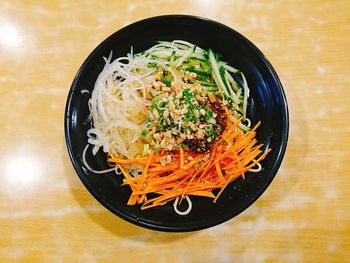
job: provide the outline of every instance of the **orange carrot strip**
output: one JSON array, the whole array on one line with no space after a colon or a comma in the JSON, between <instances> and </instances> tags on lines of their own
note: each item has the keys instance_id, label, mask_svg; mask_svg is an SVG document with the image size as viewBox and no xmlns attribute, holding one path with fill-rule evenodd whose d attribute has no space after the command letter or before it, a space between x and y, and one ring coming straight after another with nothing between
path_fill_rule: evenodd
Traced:
<instances>
[{"instance_id":1,"label":"orange carrot strip","mask_svg":"<svg viewBox=\"0 0 350 263\"><path fill-rule=\"evenodd\" d=\"M190 178L190 180L187 185L184 191L183 192L182 196L183 198L186 194L191 184L196 176L197 176L201 169L199 169L198 168L197 172L194 173ZM201 168L204 166L202 164L202 167Z\"/></svg>"},{"instance_id":2,"label":"orange carrot strip","mask_svg":"<svg viewBox=\"0 0 350 263\"><path fill-rule=\"evenodd\" d=\"M119 163L116 164L121 171L125 178L130 179L130 176L129 175Z\"/></svg>"},{"instance_id":3,"label":"orange carrot strip","mask_svg":"<svg viewBox=\"0 0 350 263\"><path fill-rule=\"evenodd\" d=\"M221 194L222 194L228 184L227 182L221 189L214 199L213 202L216 203L216 202Z\"/></svg>"},{"instance_id":4,"label":"orange carrot strip","mask_svg":"<svg viewBox=\"0 0 350 263\"><path fill-rule=\"evenodd\" d=\"M140 190L143 186L146 179L147 175L148 168L150 164L153 157L154 153L151 149L150 152L150 154L147 162L142 172L141 178L141 182L138 186L137 189Z\"/></svg>"},{"instance_id":5,"label":"orange carrot strip","mask_svg":"<svg viewBox=\"0 0 350 263\"><path fill-rule=\"evenodd\" d=\"M135 205L139 198L138 196L130 196L129 201L128 199L127 205Z\"/></svg>"},{"instance_id":6,"label":"orange carrot strip","mask_svg":"<svg viewBox=\"0 0 350 263\"><path fill-rule=\"evenodd\" d=\"M211 165L215 155L215 153L212 153L206 166L204 170L201 175L200 174L199 180L201 180L203 176L207 173L210 167L210 165Z\"/></svg>"},{"instance_id":7,"label":"orange carrot strip","mask_svg":"<svg viewBox=\"0 0 350 263\"><path fill-rule=\"evenodd\" d=\"M215 165L216 171L219 177L222 182L226 182L222 173L221 166L220 168L220 164L219 162L215 162Z\"/></svg>"},{"instance_id":8,"label":"orange carrot strip","mask_svg":"<svg viewBox=\"0 0 350 263\"><path fill-rule=\"evenodd\" d=\"M181 146L179 150L180 154L180 168L183 168L184 166L184 152L182 147Z\"/></svg>"},{"instance_id":9,"label":"orange carrot strip","mask_svg":"<svg viewBox=\"0 0 350 263\"><path fill-rule=\"evenodd\" d=\"M127 160L114 157L111 154L107 161L115 163L124 175L123 184L131 187L132 193L128 201L128 205L142 204L141 210L164 204L184 195L200 196L211 197L215 203L228 184L240 177L244 177L245 173L265 157L269 150L262 153L261 149L262 145L258 145L255 138L256 130L260 123L254 126L252 130L244 132L237 128L242 118L234 122L227 125L226 129L212 147L209 153L190 153L181 148L176 152L171 153L172 158L171 163L161 166L160 159L167 153L163 152L154 153L152 150L148 157L139 157ZM141 176L136 178L130 176L127 171L126 172L122 165L139 165L143 166L143 171ZM151 199L147 199L148 193L155 193L159 195ZM216 196L211 192L216 189L221 189ZM190 156L194 158L185 164L185 159L188 160L186 156Z\"/></svg>"}]
</instances>

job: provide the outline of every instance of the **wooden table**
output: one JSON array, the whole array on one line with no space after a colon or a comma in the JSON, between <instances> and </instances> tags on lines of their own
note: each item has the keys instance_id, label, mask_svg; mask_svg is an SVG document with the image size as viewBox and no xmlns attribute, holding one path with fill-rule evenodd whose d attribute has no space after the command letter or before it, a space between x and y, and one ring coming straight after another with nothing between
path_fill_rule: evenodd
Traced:
<instances>
[{"instance_id":1,"label":"wooden table","mask_svg":"<svg viewBox=\"0 0 350 263\"><path fill-rule=\"evenodd\" d=\"M0 6L0 168L0 262L48 262L281 262L350 262L350 105L350 1L214 1L206 0L146 1L137 1L37 1L1 1ZM150 16L179 13L205 16L223 23L242 33L257 45L269 59L279 74L287 96L290 112L290 138L284 161L273 183L256 203L237 217L221 225L203 231L176 234L151 231L127 223L107 211L87 191L78 178L69 160L64 139L63 120L66 97L75 73L88 54L105 38L127 24Z\"/></svg>"}]
</instances>

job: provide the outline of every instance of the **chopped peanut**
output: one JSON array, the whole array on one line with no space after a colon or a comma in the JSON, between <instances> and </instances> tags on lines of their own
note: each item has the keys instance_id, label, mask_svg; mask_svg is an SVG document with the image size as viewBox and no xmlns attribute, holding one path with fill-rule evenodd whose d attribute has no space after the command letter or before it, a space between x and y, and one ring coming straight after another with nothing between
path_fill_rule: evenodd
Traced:
<instances>
[{"instance_id":1,"label":"chopped peanut","mask_svg":"<svg viewBox=\"0 0 350 263\"><path fill-rule=\"evenodd\" d=\"M199 95L197 95L196 98L197 101L204 101L204 99Z\"/></svg>"},{"instance_id":2,"label":"chopped peanut","mask_svg":"<svg viewBox=\"0 0 350 263\"><path fill-rule=\"evenodd\" d=\"M204 133L202 129L198 129L197 131L197 135L196 133L198 139L203 139L204 137Z\"/></svg>"},{"instance_id":3,"label":"chopped peanut","mask_svg":"<svg viewBox=\"0 0 350 263\"><path fill-rule=\"evenodd\" d=\"M162 86L162 91L165 91L170 92L171 89L168 87L164 86L163 88Z\"/></svg>"},{"instance_id":4,"label":"chopped peanut","mask_svg":"<svg viewBox=\"0 0 350 263\"><path fill-rule=\"evenodd\" d=\"M166 145L166 140L167 139L163 138L160 144L160 145L163 149Z\"/></svg>"},{"instance_id":5,"label":"chopped peanut","mask_svg":"<svg viewBox=\"0 0 350 263\"><path fill-rule=\"evenodd\" d=\"M166 87L165 83L161 82L162 81L157 81L157 84L158 82L161 87Z\"/></svg>"},{"instance_id":6,"label":"chopped peanut","mask_svg":"<svg viewBox=\"0 0 350 263\"><path fill-rule=\"evenodd\" d=\"M160 162L161 166L165 166L167 162L166 157L167 156L164 156L160 157Z\"/></svg>"},{"instance_id":7,"label":"chopped peanut","mask_svg":"<svg viewBox=\"0 0 350 263\"><path fill-rule=\"evenodd\" d=\"M208 95L210 102L214 103L216 100L216 99L213 93L211 92L210 91Z\"/></svg>"},{"instance_id":8,"label":"chopped peanut","mask_svg":"<svg viewBox=\"0 0 350 263\"><path fill-rule=\"evenodd\" d=\"M161 80L163 75L163 70L161 70L156 74L155 79L157 80Z\"/></svg>"},{"instance_id":9,"label":"chopped peanut","mask_svg":"<svg viewBox=\"0 0 350 263\"><path fill-rule=\"evenodd\" d=\"M182 89L182 87L179 83L173 82L171 84L172 89L176 92L180 92Z\"/></svg>"},{"instance_id":10,"label":"chopped peanut","mask_svg":"<svg viewBox=\"0 0 350 263\"><path fill-rule=\"evenodd\" d=\"M190 72L189 74L189 78L190 80L195 79L197 78L197 74L193 72Z\"/></svg>"},{"instance_id":11,"label":"chopped peanut","mask_svg":"<svg viewBox=\"0 0 350 263\"><path fill-rule=\"evenodd\" d=\"M169 111L170 110L166 109L165 110L163 113L164 118L167 119L169 116Z\"/></svg>"},{"instance_id":12,"label":"chopped peanut","mask_svg":"<svg viewBox=\"0 0 350 263\"><path fill-rule=\"evenodd\" d=\"M173 99L169 98L168 107L170 111L175 109L175 105Z\"/></svg>"},{"instance_id":13,"label":"chopped peanut","mask_svg":"<svg viewBox=\"0 0 350 263\"><path fill-rule=\"evenodd\" d=\"M155 109L153 109L153 114L155 118L155 119L159 119L160 117L159 112Z\"/></svg>"},{"instance_id":14,"label":"chopped peanut","mask_svg":"<svg viewBox=\"0 0 350 263\"><path fill-rule=\"evenodd\" d=\"M203 117L208 113L205 106L208 102L213 103L219 100L213 92L207 93L207 87L201 86L200 82L196 80L198 77L197 73L188 71L181 71L181 77L186 83L178 83L174 81L171 83L171 87L166 86L161 80L164 74L163 70L159 70L154 76L156 80L147 86L141 95L151 100L150 103L147 103L146 110L150 108L148 114L148 118L152 124L148 130L148 135L153 139L149 142L151 146L162 150L169 151L177 147L185 141L190 150L194 143L194 146L203 149L209 145L207 142L213 142L215 138L208 138L204 130L208 123L215 124L217 115L213 110L213 118L209 119ZM163 166L171 162L171 155L164 155L160 161ZM221 104L228 103L224 99ZM158 128L164 131L157 131ZM164 103L161 101L166 101L167 105ZM185 161L190 161L191 157ZM158 97L154 100L151 98Z\"/></svg>"},{"instance_id":15,"label":"chopped peanut","mask_svg":"<svg viewBox=\"0 0 350 263\"><path fill-rule=\"evenodd\" d=\"M157 90L161 89L160 88L160 84L157 82L153 82L153 87Z\"/></svg>"},{"instance_id":16,"label":"chopped peanut","mask_svg":"<svg viewBox=\"0 0 350 263\"><path fill-rule=\"evenodd\" d=\"M161 139L161 137L159 133L155 133L154 135L153 133L153 138L158 141L162 140Z\"/></svg>"},{"instance_id":17,"label":"chopped peanut","mask_svg":"<svg viewBox=\"0 0 350 263\"><path fill-rule=\"evenodd\" d=\"M171 133L172 132L168 131L164 133L164 137L167 139L171 139Z\"/></svg>"},{"instance_id":18,"label":"chopped peanut","mask_svg":"<svg viewBox=\"0 0 350 263\"><path fill-rule=\"evenodd\" d=\"M188 109L185 107L181 110L181 114L185 114L188 113Z\"/></svg>"},{"instance_id":19,"label":"chopped peanut","mask_svg":"<svg viewBox=\"0 0 350 263\"><path fill-rule=\"evenodd\" d=\"M177 93L176 98L181 99L183 95L183 92L181 91Z\"/></svg>"}]
</instances>

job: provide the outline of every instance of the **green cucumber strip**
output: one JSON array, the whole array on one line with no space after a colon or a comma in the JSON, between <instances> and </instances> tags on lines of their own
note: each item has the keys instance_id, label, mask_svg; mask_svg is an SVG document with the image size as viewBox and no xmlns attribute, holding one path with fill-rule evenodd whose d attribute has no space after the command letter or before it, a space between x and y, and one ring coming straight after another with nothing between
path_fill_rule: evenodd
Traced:
<instances>
[{"instance_id":1,"label":"green cucumber strip","mask_svg":"<svg viewBox=\"0 0 350 263\"><path fill-rule=\"evenodd\" d=\"M210 82L203 81L199 81L201 85L209 87L217 87L217 84Z\"/></svg>"},{"instance_id":2,"label":"green cucumber strip","mask_svg":"<svg viewBox=\"0 0 350 263\"><path fill-rule=\"evenodd\" d=\"M241 75L243 80L243 90L244 92L243 96L244 94L243 101L243 114L244 118L246 117L247 105L248 104L249 90L248 86L247 81L243 73L241 71Z\"/></svg>"},{"instance_id":3,"label":"green cucumber strip","mask_svg":"<svg viewBox=\"0 0 350 263\"><path fill-rule=\"evenodd\" d=\"M208 52L209 57L209 61L211 65L212 69L212 74L214 78L215 81L219 87L220 88L222 89L224 93L227 98L231 98L230 94L227 89L220 75L220 71L214 54L212 50L210 48Z\"/></svg>"},{"instance_id":4,"label":"green cucumber strip","mask_svg":"<svg viewBox=\"0 0 350 263\"><path fill-rule=\"evenodd\" d=\"M239 85L227 70L226 72L226 76L228 81L231 85L232 89L236 92L240 89Z\"/></svg>"},{"instance_id":5,"label":"green cucumber strip","mask_svg":"<svg viewBox=\"0 0 350 263\"><path fill-rule=\"evenodd\" d=\"M210 72L209 72L198 70L192 67L187 68L185 70L187 71L196 73L198 75L205 77L209 77L213 74Z\"/></svg>"},{"instance_id":6,"label":"green cucumber strip","mask_svg":"<svg viewBox=\"0 0 350 263\"><path fill-rule=\"evenodd\" d=\"M176 54L174 50L171 54L170 59L170 63L174 63L175 59L176 61L176 55L175 57Z\"/></svg>"},{"instance_id":7,"label":"green cucumber strip","mask_svg":"<svg viewBox=\"0 0 350 263\"><path fill-rule=\"evenodd\" d=\"M182 65L183 62L189 57L193 54L195 54L196 45L195 47L195 45L191 47L185 55L184 55L176 61L176 68Z\"/></svg>"}]
</instances>

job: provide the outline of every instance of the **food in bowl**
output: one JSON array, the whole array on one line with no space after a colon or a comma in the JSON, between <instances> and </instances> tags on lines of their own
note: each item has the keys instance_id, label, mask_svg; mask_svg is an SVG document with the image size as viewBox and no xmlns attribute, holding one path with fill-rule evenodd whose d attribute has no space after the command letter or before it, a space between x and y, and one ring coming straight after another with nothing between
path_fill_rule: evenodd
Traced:
<instances>
[{"instance_id":1,"label":"food in bowl","mask_svg":"<svg viewBox=\"0 0 350 263\"><path fill-rule=\"evenodd\" d=\"M132 191L127 205L141 204L141 209L147 209L173 201L174 210L181 215L187 215L193 206L189 196L200 196L212 198L215 203L228 184L240 177L245 177L248 172L259 172L262 168L260 162L270 150L263 151L255 136L259 122L253 127L247 115L249 92L247 80L242 72L223 61L220 54L210 49L206 50L191 43L181 40L161 41L145 51L134 54L132 48L130 53L112 61L112 53L105 60L105 65L97 79L89 101L90 119L93 127L87 131L88 139L83 155L83 159L85 167L95 173L103 173L113 171L124 177L122 185L129 186ZM91 150L94 155L101 149L108 154L107 160L113 167L107 170L97 171L85 159L86 151ZM178 204L184 199L189 203L186 211L179 211Z\"/></svg>"}]
</instances>

